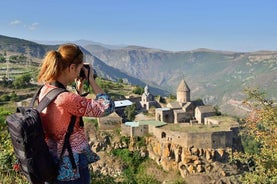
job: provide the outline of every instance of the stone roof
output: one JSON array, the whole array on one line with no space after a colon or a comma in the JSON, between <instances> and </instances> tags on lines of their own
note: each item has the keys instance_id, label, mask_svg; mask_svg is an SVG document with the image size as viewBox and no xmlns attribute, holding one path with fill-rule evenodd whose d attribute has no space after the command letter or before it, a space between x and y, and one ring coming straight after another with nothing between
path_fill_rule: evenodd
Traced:
<instances>
[{"instance_id":1,"label":"stone roof","mask_svg":"<svg viewBox=\"0 0 277 184\"><path fill-rule=\"evenodd\" d=\"M167 107L162 107L164 108L157 108L154 110L159 111L170 111L171 109Z\"/></svg>"},{"instance_id":2,"label":"stone roof","mask_svg":"<svg viewBox=\"0 0 277 184\"><path fill-rule=\"evenodd\" d=\"M181 81L177 89L177 92L181 92L185 91L186 92L190 92L190 89L184 79L182 80Z\"/></svg>"},{"instance_id":3,"label":"stone roof","mask_svg":"<svg viewBox=\"0 0 277 184\"><path fill-rule=\"evenodd\" d=\"M187 102L183 107L183 109L185 109L189 107L192 103L191 102Z\"/></svg>"},{"instance_id":4,"label":"stone roof","mask_svg":"<svg viewBox=\"0 0 277 184\"><path fill-rule=\"evenodd\" d=\"M182 114L186 112L183 110L174 110L174 113L177 114Z\"/></svg>"},{"instance_id":5,"label":"stone roof","mask_svg":"<svg viewBox=\"0 0 277 184\"><path fill-rule=\"evenodd\" d=\"M169 104L168 102L167 107L173 108L171 109L175 109L182 108L182 107L179 102L172 102L170 103Z\"/></svg>"},{"instance_id":6,"label":"stone roof","mask_svg":"<svg viewBox=\"0 0 277 184\"><path fill-rule=\"evenodd\" d=\"M206 106L199 106L195 108L198 108L201 113L215 112L215 110L213 106L209 105L204 105Z\"/></svg>"}]
</instances>

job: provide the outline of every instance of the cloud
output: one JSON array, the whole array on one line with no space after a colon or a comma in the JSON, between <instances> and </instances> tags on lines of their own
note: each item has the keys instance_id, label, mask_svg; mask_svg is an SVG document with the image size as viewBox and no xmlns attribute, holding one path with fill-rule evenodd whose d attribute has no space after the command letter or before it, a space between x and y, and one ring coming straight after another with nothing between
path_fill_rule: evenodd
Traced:
<instances>
[{"instance_id":1,"label":"cloud","mask_svg":"<svg viewBox=\"0 0 277 184\"><path fill-rule=\"evenodd\" d=\"M21 21L19 20L14 20L9 23L11 25L17 25L21 24Z\"/></svg>"},{"instance_id":2,"label":"cloud","mask_svg":"<svg viewBox=\"0 0 277 184\"><path fill-rule=\"evenodd\" d=\"M39 23L32 23L31 25L27 26L29 30L34 30L38 27Z\"/></svg>"},{"instance_id":3,"label":"cloud","mask_svg":"<svg viewBox=\"0 0 277 184\"><path fill-rule=\"evenodd\" d=\"M40 23L35 22L30 25L25 24L25 22L23 25L23 22L19 20L14 20L9 23L9 24L13 26L21 25L22 26L26 29L30 30L31 31L36 30L34 29L38 29L37 28L39 24Z\"/></svg>"}]
</instances>

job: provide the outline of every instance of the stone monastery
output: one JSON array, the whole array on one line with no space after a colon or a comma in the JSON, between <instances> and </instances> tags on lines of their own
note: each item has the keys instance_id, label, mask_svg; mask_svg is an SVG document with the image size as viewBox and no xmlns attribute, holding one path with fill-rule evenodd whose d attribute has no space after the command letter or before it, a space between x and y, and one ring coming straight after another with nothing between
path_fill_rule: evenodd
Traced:
<instances>
[{"instance_id":1,"label":"stone monastery","mask_svg":"<svg viewBox=\"0 0 277 184\"><path fill-rule=\"evenodd\" d=\"M187 122L194 123L198 122L200 124L204 123L205 116L206 117L214 116L217 114L216 113L215 109L211 106L204 105L202 101L191 101L190 98L190 89L187 84L184 80L182 80L179 85L177 89L177 101L175 102L168 103L166 108L160 108L156 109L156 120L161 121L168 123L185 123Z\"/></svg>"},{"instance_id":2,"label":"stone monastery","mask_svg":"<svg viewBox=\"0 0 277 184\"><path fill-rule=\"evenodd\" d=\"M210 105L206 105L200 100L192 101L190 97L190 89L184 79L181 81L177 89L177 101L168 103L165 107L161 107L159 103L155 101L154 97L150 92L147 85L144 89L144 92L139 100L135 99L125 100L119 103L118 108L116 108L117 114L123 112L124 107L130 105L130 101L136 104L137 109L149 110L152 106L156 107L155 112L155 119L147 120L139 120L135 122L126 122L118 124L121 128L121 133L122 135L134 137L139 136L143 136L147 134L153 134L160 142L168 142L178 144L184 147L189 147L193 146L199 148L228 148L233 147L234 143L238 136L238 124L234 118L225 116L217 116L214 108ZM110 120L101 120L100 127L106 128L113 124L112 121L117 121L115 116L110 118ZM110 126L111 129L114 126Z\"/></svg>"},{"instance_id":3,"label":"stone monastery","mask_svg":"<svg viewBox=\"0 0 277 184\"><path fill-rule=\"evenodd\" d=\"M147 147L147 155L166 171L172 170L178 172L185 178L188 174L201 173L217 173L219 177L223 177L227 175L229 171L219 167L219 162L226 163L235 150L242 150L240 138L238 135L238 123L234 118L226 116L217 116L215 109L211 106L206 105L200 100L193 101L190 97L190 90L186 82L182 80L177 89L177 98L175 102L171 102L165 105L158 103L145 85L144 92L141 97L131 98L116 103L116 113L112 116L107 116L111 119L99 123L99 127L104 126L103 129L111 128L109 129L121 128L121 136L140 137L144 136ZM135 122L123 122L118 118L120 113L124 112L123 108L131 104L136 104L137 111L146 111L151 109L149 108L155 106L155 116L149 117L142 114L137 114ZM116 124L116 127L112 126L113 122L121 122ZM131 146L129 149L136 149Z\"/></svg>"}]
</instances>

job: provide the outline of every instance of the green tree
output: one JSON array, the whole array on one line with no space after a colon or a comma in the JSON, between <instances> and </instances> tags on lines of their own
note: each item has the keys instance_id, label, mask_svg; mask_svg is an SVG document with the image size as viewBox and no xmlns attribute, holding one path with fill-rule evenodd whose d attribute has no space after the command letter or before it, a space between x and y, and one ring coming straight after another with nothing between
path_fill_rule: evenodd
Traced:
<instances>
[{"instance_id":1,"label":"green tree","mask_svg":"<svg viewBox=\"0 0 277 184\"><path fill-rule=\"evenodd\" d=\"M255 138L255 144L259 145L254 147L259 150L244 154L239 156L240 159L251 160L254 166L250 168L250 172L245 173L242 179L242 183L261 183L266 184L277 183L277 110L276 106L273 106L273 101L267 98L265 93L260 91L257 89L246 89L245 92L247 95L245 102L246 106L247 104L251 110L251 111L246 119L244 126L244 130L247 135Z\"/></svg>"},{"instance_id":2,"label":"green tree","mask_svg":"<svg viewBox=\"0 0 277 184\"><path fill-rule=\"evenodd\" d=\"M19 97L15 92L14 90L10 96L10 100L15 101L19 101L20 98Z\"/></svg>"},{"instance_id":3,"label":"green tree","mask_svg":"<svg viewBox=\"0 0 277 184\"><path fill-rule=\"evenodd\" d=\"M123 83L123 79L121 78L119 78L117 82L122 84Z\"/></svg>"},{"instance_id":4,"label":"green tree","mask_svg":"<svg viewBox=\"0 0 277 184\"><path fill-rule=\"evenodd\" d=\"M169 99L177 99L176 96L177 95L170 94L169 97Z\"/></svg>"},{"instance_id":5,"label":"green tree","mask_svg":"<svg viewBox=\"0 0 277 184\"><path fill-rule=\"evenodd\" d=\"M24 74L15 78L15 80L13 82L13 86L16 88L22 88L26 87L30 84L31 76L28 72L27 74Z\"/></svg>"},{"instance_id":6,"label":"green tree","mask_svg":"<svg viewBox=\"0 0 277 184\"><path fill-rule=\"evenodd\" d=\"M139 95L143 94L144 90L145 89L140 86L136 86L132 92L135 94L137 94Z\"/></svg>"},{"instance_id":7,"label":"green tree","mask_svg":"<svg viewBox=\"0 0 277 184\"><path fill-rule=\"evenodd\" d=\"M164 103L166 103L166 99L163 97L159 95L156 97L156 98L158 102L166 104Z\"/></svg>"},{"instance_id":8,"label":"green tree","mask_svg":"<svg viewBox=\"0 0 277 184\"><path fill-rule=\"evenodd\" d=\"M1 55L0 58L0 63L5 63L6 61L5 57Z\"/></svg>"},{"instance_id":9,"label":"green tree","mask_svg":"<svg viewBox=\"0 0 277 184\"><path fill-rule=\"evenodd\" d=\"M135 118L135 112L136 114L135 110L136 108L135 104L132 104L132 105L125 108L124 113L126 116L128 120L133 121Z\"/></svg>"},{"instance_id":10,"label":"green tree","mask_svg":"<svg viewBox=\"0 0 277 184\"><path fill-rule=\"evenodd\" d=\"M8 100L10 100L10 96L8 94L4 94L0 96L0 102L10 101Z\"/></svg>"},{"instance_id":11,"label":"green tree","mask_svg":"<svg viewBox=\"0 0 277 184\"><path fill-rule=\"evenodd\" d=\"M22 54L19 56L18 57L18 62L21 63L26 64L27 58L27 57Z\"/></svg>"},{"instance_id":12,"label":"green tree","mask_svg":"<svg viewBox=\"0 0 277 184\"><path fill-rule=\"evenodd\" d=\"M13 55L9 57L9 61L15 63L17 61L18 57L17 55Z\"/></svg>"},{"instance_id":13,"label":"green tree","mask_svg":"<svg viewBox=\"0 0 277 184\"><path fill-rule=\"evenodd\" d=\"M214 105L215 112L216 110L216 115L220 116L222 113L221 114L220 109L218 105L216 105L215 107Z\"/></svg>"}]
</instances>

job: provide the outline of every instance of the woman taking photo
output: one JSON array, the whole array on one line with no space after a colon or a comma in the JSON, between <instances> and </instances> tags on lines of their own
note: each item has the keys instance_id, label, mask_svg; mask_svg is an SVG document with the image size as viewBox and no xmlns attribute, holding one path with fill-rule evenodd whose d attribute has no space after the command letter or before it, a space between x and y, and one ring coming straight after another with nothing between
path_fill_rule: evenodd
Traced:
<instances>
[{"instance_id":1,"label":"woman taking photo","mask_svg":"<svg viewBox=\"0 0 277 184\"><path fill-rule=\"evenodd\" d=\"M95 155L91 150L89 146L87 137L86 137L81 117L85 116L90 117L99 117L107 115L114 111L114 103L106 93L99 87L94 79L94 71L91 65L83 66L83 53L77 45L73 44L64 44L59 47L58 50L48 52L45 57L38 76L38 81L44 83L44 85L41 89L39 97L39 101L50 91L55 88L64 88L75 81L78 94L67 91L58 95L55 100L48 105L40 114L45 134L45 138L50 151L59 164L59 173L55 182L55 184L90 184L89 164L98 160ZM73 116L76 117L74 127L69 139L73 157L69 155L70 150L64 151L63 148L66 132ZM96 99L91 99L81 96L83 85L86 77L92 89L96 95ZM79 77L81 70L85 73L85 78Z\"/></svg>"}]
</instances>

